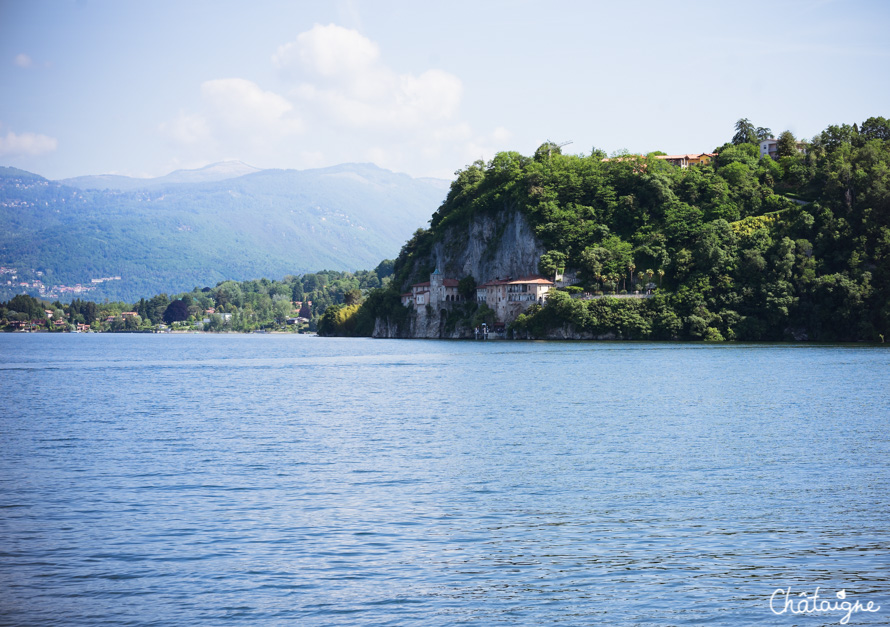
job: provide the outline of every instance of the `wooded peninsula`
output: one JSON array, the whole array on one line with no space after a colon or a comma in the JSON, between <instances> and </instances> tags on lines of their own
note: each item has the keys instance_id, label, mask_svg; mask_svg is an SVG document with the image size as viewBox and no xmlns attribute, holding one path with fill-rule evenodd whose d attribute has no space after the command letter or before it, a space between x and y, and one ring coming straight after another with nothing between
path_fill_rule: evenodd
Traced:
<instances>
[{"instance_id":1,"label":"wooded peninsula","mask_svg":"<svg viewBox=\"0 0 890 627\"><path fill-rule=\"evenodd\" d=\"M200 327L205 330L316 329L322 335L397 337L470 337L481 325L502 327L506 337L733 341L883 341L890 330L890 120L874 116L858 124L831 125L807 142L739 119L732 140L711 151L684 155L614 153L564 154L558 145L546 142L531 157L507 151L458 171L444 202L433 214L428 229L418 229L394 261L384 261L373 271L353 273L324 272L270 281L225 282L172 297L161 295L132 304L46 303L24 294L0 305L0 319L7 329L38 326L71 330L78 324L101 330L141 330ZM552 286L545 298L530 303L513 319L504 319L479 295L481 287L533 274ZM412 297L435 272L450 278L454 298L436 310Z\"/></svg>"}]
</instances>

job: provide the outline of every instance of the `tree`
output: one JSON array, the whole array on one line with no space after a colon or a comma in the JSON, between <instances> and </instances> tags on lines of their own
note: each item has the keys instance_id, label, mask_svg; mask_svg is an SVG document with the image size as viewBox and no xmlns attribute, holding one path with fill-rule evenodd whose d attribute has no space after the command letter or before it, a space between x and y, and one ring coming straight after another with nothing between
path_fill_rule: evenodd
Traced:
<instances>
[{"instance_id":1,"label":"tree","mask_svg":"<svg viewBox=\"0 0 890 627\"><path fill-rule=\"evenodd\" d=\"M633 262L633 248L631 244L622 240L619 236L613 235L602 240L600 246L609 253L609 257L604 263L604 269L619 275L623 275L624 268Z\"/></svg>"},{"instance_id":2,"label":"tree","mask_svg":"<svg viewBox=\"0 0 890 627\"><path fill-rule=\"evenodd\" d=\"M559 251L551 250L542 255L539 262L539 271L546 277L551 277L556 275L559 270L564 268L567 258L566 254Z\"/></svg>"},{"instance_id":3,"label":"tree","mask_svg":"<svg viewBox=\"0 0 890 627\"><path fill-rule=\"evenodd\" d=\"M382 260L374 270L380 280L392 275L394 271L394 267L395 261L391 259Z\"/></svg>"},{"instance_id":4,"label":"tree","mask_svg":"<svg viewBox=\"0 0 890 627\"><path fill-rule=\"evenodd\" d=\"M170 301L166 293L162 293L153 297L148 301L147 308L147 313L152 322L156 324L163 320L164 313L169 305Z\"/></svg>"},{"instance_id":5,"label":"tree","mask_svg":"<svg viewBox=\"0 0 890 627\"><path fill-rule=\"evenodd\" d=\"M771 129L763 127L756 127L758 128L754 131L758 141L756 143L772 138L772 133Z\"/></svg>"},{"instance_id":6,"label":"tree","mask_svg":"<svg viewBox=\"0 0 890 627\"><path fill-rule=\"evenodd\" d=\"M458 293L464 300L469 301L475 300L476 284L476 280L472 275L468 275L460 280L458 284Z\"/></svg>"},{"instance_id":7,"label":"tree","mask_svg":"<svg viewBox=\"0 0 890 627\"><path fill-rule=\"evenodd\" d=\"M880 117L869 117L862 125L860 131L860 136L866 141L873 139L878 139L886 141L890 141L890 120Z\"/></svg>"},{"instance_id":8,"label":"tree","mask_svg":"<svg viewBox=\"0 0 890 627\"><path fill-rule=\"evenodd\" d=\"M747 143L756 144L758 143L757 130L751 122L746 118L742 118L737 121L735 125L736 132L732 139L732 143L735 145L739 145Z\"/></svg>"},{"instance_id":9,"label":"tree","mask_svg":"<svg viewBox=\"0 0 890 627\"><path fill-rule=\"evenodd\" d=\"M551 159L553 154L560 155L562 154L561 150L561 146L551 141L547 141L538 148L535 153L535 160L540 162L544 160L544 158Z\"/></svg>"},{"instance_id":10,"label":"tree","mask_svg":"<svg viewBox=\"0 0 890 627\"><path fill-rule=\"evenodd\" d=\"M286 298L280 298L277 295L273 302L273 314L277 323L283 324L292 313L293 306L290 300ZM355 290L358 294L358 299L361 300L361 293Z\"/></svg>"},{"instance_id":11,"label":"tree","mask_svg":"<svg viewBox=\"0 0 890 627\"><path fill-rule=\"evenodd\" d=\"M25 314L30 320L44 319L46 316L43 304L35 298L25 294L19 294L12 298L6 305L7 309Z\"/></svg>"},{"instance_id":12,"label":"tree","mask_svg":"<svg viewBox=\"0 0 890 627\"><path fill-rule=\"evenodd\" d=\"M605 265L611 257L610 252L604 248L597 246L586 247L580 257L580 265L585 278L588 282L599 281L604 272Z\"/></svg>"},{"instance_id":13,"label":"tree","mask_svg":"<svg viewBox=\"0 0 890 627\"><path fill-rule=\"evenodd\" d=\"M357 289L354 289L349 291L344 294L344 303L347 305L356 305L361 303L362 297L361 291Z\"/></svg>"},{"instance_id":14,"label":"tree","mask_svg":"<svg viewBox=\"0 0 890 627\"><path fill-rule=\"evenodd\" d=\"M189 314L188 307L184 301L179 299L170 303L165 310L163 314L163 320L168 324L175 322L188 320Z\"/></svg>"},{"instance_id":15,"label":"tree","mask_svg":"<svg viewBox=\"0 0 890 627\"><path fill-rule=\"evenodd\" d=\"M795 137L790 131L786 130L781 133L777 141L777 149L779 157L791 157L797 155L797 142Z\"/></svg>"}]
</instances>

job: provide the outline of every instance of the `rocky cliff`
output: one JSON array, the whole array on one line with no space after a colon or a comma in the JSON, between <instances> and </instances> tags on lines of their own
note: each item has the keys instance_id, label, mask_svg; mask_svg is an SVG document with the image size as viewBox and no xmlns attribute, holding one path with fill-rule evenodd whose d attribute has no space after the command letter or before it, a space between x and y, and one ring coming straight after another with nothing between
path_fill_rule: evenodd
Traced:
<instances>
[{"instance_id":1,"label":"rocky cliff","mask_svg":"<svg viewBox=\"0 0 890 627\"><path fill-rule=\"evenodd\" d=\"M526 219L518 209L510 209L494 215L475 215L465 227L448 229L443 239L434 244L428 263L432 268L438 268L446 276L460 279L470 274L480 283L496 278L519 277L537 273L539 260L544 251L543 247Z\"/></svg>"},{"instance_id":2,"label":"rocky cliff","mask_svg":"<svg viewBox=\"0 0 890 627\"><path fill-rule=\"evenodd\" d=\"M458 279L471 275L478 284L497 278L518 277L537 274L539 259L545 251L525 217L517 208L507 208L495 214L474 215L466 224L446 229L440 239L434 243L428 256L415 260L412 270L410 283L426 281L430 271L437 268L446 277ZM407 324L395 325L388 320L376 319L373 337L402 338L459 338L472 337L472 329L460 324L449 325L442 309L434 310L420 306L408 318ZM410 285L402 285L402 290L408 290Z\"/></svg>"}]
</instances>

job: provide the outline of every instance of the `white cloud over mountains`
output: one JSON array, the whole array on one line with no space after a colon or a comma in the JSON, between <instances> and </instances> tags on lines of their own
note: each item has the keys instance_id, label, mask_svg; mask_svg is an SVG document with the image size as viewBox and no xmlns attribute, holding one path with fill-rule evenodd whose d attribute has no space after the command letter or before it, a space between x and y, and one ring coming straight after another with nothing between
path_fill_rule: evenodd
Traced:
<instances>
[{"instance_id":1,"label":"white cloud over mountains","mask_svg":"<svg viewBox=\"0 0 890 627\"><path fill-rule=\"evenodd\" d=\"M285 73L293 77L299 77L301 73L298 68L331 78L356 75L371 69L379 61L380 51L377 45L356 31L331 24L327 26L316 25L310 30L298 35L296 41L280 46L272 59L275 66Z\"/></svg>"},{"instance_id":2,"label":"white cloud over mountains","mask_svg":"<svg viewBox=\"0 0 890 627\"><path fill-rule=\"evenodd\" d=\"M5 158L30 157L40 156L55 151L57 148L58 143L56 139L45 135L28 132L20 133L16 133L12 131L7 131L5 136L0 135L0 156Z\"/></svg>"},{"instance_id":3,"label":"white cloud over mountains","mask_svg":"<svg viewBox=\"0 0 890 627\"><path fill-rule=\"evenodd\" d=\"M208 80L201 85L203 109L201 113L191 114L182 113L172 121L161 125L161 130L177 143L198 153L222 150L226 157L238 157L231 151L252 153L259 150L275 150L291 136L301 131L303 126L292 105L286 98L272 92L263 90L253 82L238 78Z\"/></svg>"},{"instance_id":4,"label":"white cloud over mountains","mask_svg":"<svg viewBox=\"0 0 890 627\"><path fill-rule=\"evenodd\" d=\"M282 79L282 93L265 90L255 83L242 78L214 79L201 84L202 111L183 114L160 127L164 133L189 155L181 155L191 161L201 156L209 161L232 157L270 167L306 167L350 161L373 161L382 166L413 173L449 175L454 169L482 156L490 157L510 135L500 128L480 137L458 116L464 88L458 76L433 68L418 74L400 73L385 63L379 46L357 31L332 24L317 25L278 48L270 60Z\"/></svg>"}]
</instances>

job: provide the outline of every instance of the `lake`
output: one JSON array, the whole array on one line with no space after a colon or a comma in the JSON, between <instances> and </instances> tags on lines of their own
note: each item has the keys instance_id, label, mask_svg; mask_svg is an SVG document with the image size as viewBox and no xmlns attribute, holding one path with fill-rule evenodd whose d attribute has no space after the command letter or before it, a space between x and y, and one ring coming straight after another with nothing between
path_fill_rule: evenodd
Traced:
<instances>
[{"instance_id":1,"label":"lake","mask_svg":"<svg viewBox=\"0 0 890 627\"><path fill-rule=\"evenodd\" d=\"M831 600L871 602L881 610L853 612L848 624L890 625L890 351L880 346L418 341L320 338L290 335L194 335L0 334L0 624L143 625L297 624L302 625L642 625L827 625L841 622L843 610L792 615L778 589Z\"/></svg>"}]
</instances>

